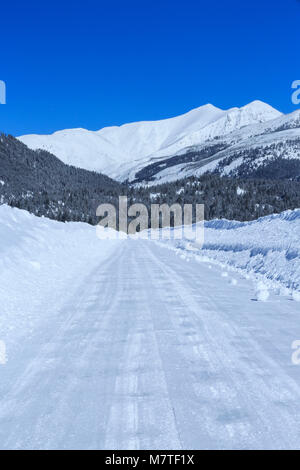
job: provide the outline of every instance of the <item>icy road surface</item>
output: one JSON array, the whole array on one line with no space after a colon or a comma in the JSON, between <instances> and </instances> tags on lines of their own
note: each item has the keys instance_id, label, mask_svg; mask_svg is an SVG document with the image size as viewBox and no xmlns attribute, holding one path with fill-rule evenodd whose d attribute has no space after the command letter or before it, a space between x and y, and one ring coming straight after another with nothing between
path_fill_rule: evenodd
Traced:
<instances>
[{"instance_id":1,"label":"icy road surface","mask_svg":"<svg viewBox=\"0 0 300 470\"><path fill-rule=\"evenodd\" d=\"M300 367L292 364L292 342L300 338L300 312L299 303L274 295L266 302L256 302L252 283L236 276L237 286L231 283L231 274L225 277L220 268L185 260L153 242L131 240L116 244L110 256L91 271L82 272L82 286L74 292L70 280L66 281L66 301L64 307L57 308L54 294L51 316L43 319L41 306L41 321L38 328L29 336L24 338L17 355L8 358L7 364L0 367L0 447L14 449L187 449L300 448Z\"/></svg>"}]
</instances>

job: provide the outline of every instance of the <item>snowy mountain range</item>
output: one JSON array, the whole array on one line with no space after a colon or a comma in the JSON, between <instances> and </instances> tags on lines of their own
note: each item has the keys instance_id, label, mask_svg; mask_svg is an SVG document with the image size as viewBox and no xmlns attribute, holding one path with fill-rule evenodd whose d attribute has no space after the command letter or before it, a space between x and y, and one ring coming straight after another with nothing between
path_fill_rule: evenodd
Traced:
<instances>
[{"instance_id":1,"label":"snowy mountain range","mask_svg":"<svg viewBox=\"0 0 300 470\"><path fill-rule=\"evenodd\" d=\"M84 129L74 129L59 131L49 135L26 135L18 138L31 149L44 149L55 155L65 163L89 170L100 172L120 181L125 181L162 183L193 175L200 175L206 171L213 171L232 176L249 176L260 167L279 159L300 160L300 110L288 115L284 115L267 104L260 101L255 101L243 107L222 110L210 104L195 109L183 115L165 120L133 123L91 131Z\"/></svg>"}]
</instances>

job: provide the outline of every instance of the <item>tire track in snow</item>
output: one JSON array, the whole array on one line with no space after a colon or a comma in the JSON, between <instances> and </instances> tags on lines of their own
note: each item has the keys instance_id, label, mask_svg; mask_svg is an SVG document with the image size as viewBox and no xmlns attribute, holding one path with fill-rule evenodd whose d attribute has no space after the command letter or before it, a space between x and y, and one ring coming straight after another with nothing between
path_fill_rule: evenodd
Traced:
<instances>
[{"instance_id":1,"label":"tire track in snow","mask_svg":"<svg viewBox=\"0 0 300 470\"><path fill-rule=\"evenodd\" d=\"M203 276L207 270L205 265L201 267L195 263L188 264L183 261L170 260L161 250L150 250L153 259L174 285L174 289L185 304L187 309L194 317L195 323L199 325L198 332L194 338L198 344L194 345L194 351L199 356L199 365L205 357L209 373L215 379L210 392L215 395L216 400L211 400L211 412L209 416L212 426L211 433L214 437L216 447L225 448L298 448L300 435L299 417L300 387L279 364L261 346L252 333L254 328L264 336L265 334L253 320L255 313L252 302L251 318L243 313L244 306L238 295L229 301L237 305L229 309L221 302L224 298L224 282L220 293L216 292L217 284L212 292L206 286L206 280ZM215 408L213 402L224 409L219 418L212 420ZM255 305L255 310L267 310L269 305L263 303ZM238 316L243 318L245 326L238 325ZM204 391L204 384L200 383L200 394ZM194 377L200 376L195 369ZM243 361L245 355L248 361Z\"/></svg>"}]
</instances>

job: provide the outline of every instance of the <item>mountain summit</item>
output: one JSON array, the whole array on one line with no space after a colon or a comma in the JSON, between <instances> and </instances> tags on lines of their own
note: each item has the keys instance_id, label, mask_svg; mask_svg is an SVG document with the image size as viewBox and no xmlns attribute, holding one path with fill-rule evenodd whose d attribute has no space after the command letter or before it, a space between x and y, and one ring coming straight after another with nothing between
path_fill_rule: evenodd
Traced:
<instances>
[{"instance_id":1,"label":"mountain summit","mask_svg":"<svg viewBox=\"0 0 300 470\"><path fill-rule=\"evenodd\" d=\"M107 127L97 131L91 131L84 129L71 129L59 131L49 135L26 135L18 138L32 149L42 149L51 152L64 162L82 168L101 172L120 180L127 178L135 168L145 165L157 158L171 156L183 151L186 147L198 145L212 139L223 137L234 131L253 124L263 123L280 117L281 113L265 103L259 101L255 101L241 108L232 108L228 110L222 110L210 104L199 107L179 116L159 121L147 121L125 124L121 126Z\"/></svg>"}]
</instances>

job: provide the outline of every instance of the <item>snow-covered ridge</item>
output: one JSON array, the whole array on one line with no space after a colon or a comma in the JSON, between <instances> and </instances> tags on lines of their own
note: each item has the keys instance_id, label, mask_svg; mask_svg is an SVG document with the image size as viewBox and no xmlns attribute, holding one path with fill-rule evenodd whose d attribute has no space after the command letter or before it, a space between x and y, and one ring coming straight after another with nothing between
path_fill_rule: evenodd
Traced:
<instances>
[{"instance_id":1,"label":"snow-covered ridge","mask_svg":"<svg viewBox=\"0 0 300 470\"><path fill-rule=\"evenodd\" d=\"M127 178L130 173L134 172L137 166L145 165L154 158L170 156L189 146L198 145L208 140L227 135L232 132L250 125L264 123L280 117L281 113L270 106L258 100L241 108L234 108L224 111L210 104L202 106L180 116L159 121L150 121L133 123L117 126L104 128L98 131L91 131L84 129L70 129L56 132L51 135L26 135L18 138L32 149L44 149L54 154L64 162L78 167L101 172L120 180Z\"/></svg>"},{"instance_id":2,"label":"snow-covered ridge","mask_svg":"<svg viewBox=\"0 0 300 470\"><path fill-rule=\"evenodd\" d=\"M242 227L244 228L248 226L252 226L252 225L256 226L259 224L267 224L267 223L275 220L278 221L280 220L285 221L294 221L299 219L300 224L300 209L296 209L294 210L290 210L283 212L279 214L275 214L269 215L265 217L262 217L256 220L243 222L233 220L221 219L216 219L204 222L206 228L226 230L231 230Z\"/></svg>"}]
</instances>

